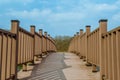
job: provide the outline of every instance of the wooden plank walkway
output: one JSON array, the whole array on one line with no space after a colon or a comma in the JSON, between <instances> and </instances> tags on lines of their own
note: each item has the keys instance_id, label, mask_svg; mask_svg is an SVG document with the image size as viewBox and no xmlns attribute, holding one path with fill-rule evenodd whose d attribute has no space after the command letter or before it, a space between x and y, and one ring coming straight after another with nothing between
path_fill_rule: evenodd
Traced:
<instances>
[{"instance_id":1,"label":"wooden plank walkway","mask_svg":"<svg viewBox=\"0 0 120 80\"><path fill-rule=\"evenodd\" d=\"M100 80L100 73L99 72L95 73L92 72L92 67L88 67L84 65L87 63L85 62L79 58L79 56L74 55L76 54L69 53L65 53L65 57L64 55L65 59L64 61L67 66L71 66L70 67L63 69L64 74L66 78L66 80Z\"/></svg>"},{"instance_id":2,"label":"wooden plank walkway","mask_svg":"<svg viewBox=\"0 0 120 80\"><path fill-rule=\"evenodd\" d=\"M34 67L32 74L30 77L23 79L21 80L99 80L99 73L93 73L91 72L92 68L93 67L87 67L85 66L85 62L83 62L83 61L79 59L79 57L74 54L68 53L53 53L51 54L44 59L43 60L40 64Z\"/></svg>"},{"instance_id":3,"label":"wooden plank walkway","mask_svg":"<svg viewBox=\"0 0 120 80\"><path fill-rule=\"evenodd\" d=\"M35 68L34 68L31 76L27 78L21 80L66 80L64 75L62 71L62 69L67 68L67 67L64 62L64 54L59 54L53 53L51 54L44 59L43 59L42 63L38 64L40 65L35 66Z\"/></svg>"}]
</instances>

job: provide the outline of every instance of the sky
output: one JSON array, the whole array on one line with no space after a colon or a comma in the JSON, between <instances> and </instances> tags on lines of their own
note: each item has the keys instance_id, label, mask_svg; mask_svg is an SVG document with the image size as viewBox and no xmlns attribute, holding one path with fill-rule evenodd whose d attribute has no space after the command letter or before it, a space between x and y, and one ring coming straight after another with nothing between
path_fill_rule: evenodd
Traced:
<instances>
[{"instance_id":1,"label":"sky","mask_svg":"<svg viewBox=\"0 0 120 80\"><path fill-rule=\"evenodd\" d=\"M29 31L30 29L30 25L35 25L36 27L36 33L39 29L43 29L43 31L47 31L48 33L49 34L54 37L59 35L63 36L65 35L69 36L73 36L77 31L78 33L80 29L84 29L85 31L85 26L87 25L91 25L91 29L93 30L97 28L99 25L98 21L101 19L108 19L108 30L110 30L119 26L120 24L120 0L0 0L0 28L6 29L9 30L11 25L10 26L10 21L13 20L19 20L20 22L20 26L25 29Z\"/></svg>"}]
</instances>

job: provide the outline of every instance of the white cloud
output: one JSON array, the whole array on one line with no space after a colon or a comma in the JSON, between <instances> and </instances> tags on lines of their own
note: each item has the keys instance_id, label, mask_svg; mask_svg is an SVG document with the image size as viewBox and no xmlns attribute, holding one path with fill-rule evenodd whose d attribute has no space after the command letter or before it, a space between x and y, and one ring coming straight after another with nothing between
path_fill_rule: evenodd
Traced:
<instances>
[{"instance_id":1,"label":"white cloud","mask_svg":"<svg viewBox=\"0 0 120 80\"><path fill-rule=\"evenodd\" d=\"M54 13L50 15L50 17L52 20L53 21L59 22L60 21L73 21L76 20L74 21L78 20L83 19L85 16L86 15L78 12L77 13L75 12L76 13L72 12L64 12L62 13Z\"/></svg>"},{"instance_id":2,"label":"white cloud","mask_svg":"<svg viewBox=\"0 0 120 80\"><path fill-rule=\"evenodd\" d=\"M20 11L12 10L8 10L10 11L6 13L6 15L11 16L25 18L33 18L34 19L47 16L48 15L51 13L51 10L47 9L46 10L42 10L42 11L38 9L34 9L30 11L26 10Z\"/></svg>"},{"instance_id":3,"label":"white cloud","mask_svg":"<svg viewBox=\"0 0 120 80\"><path fill-rule=\"evenodd\" d=\"M78 5L76 6L76 10L79 10L79 9L83 11L89 11L89 12L102 12L102 11L113 11L113 10L117 10L118 9L118 6L116 4L107 4L107 3L101 3L101 4L97 4L97 3L91 3L91 2L88 3L88 2L83 4L82 6ZM82 10L83 9L83 10Z\"/></svg>"},{"instance_id":4,"label":"white cloud","mask_svg":"<svg viewBox=\"0 0 120 80\"><path fill-rule=\"evenodd\" d=\"M105 11L105 10L109 11L118 9L119 8L115 5L103 4L97 4L95 5L94 6L95 10L98 11L96 10L101 11Z\"/></svg>"},{"instance_id":5,"label":"white cloud","mask_svg":"<svg viewBox=\"0 0 120 80\"><path fill-rule=\"evenodd\" d=\"M118 20L119 22L120 16L120 12L119 12L115 14L114 14L112 18L113 20L117 21Z\"/></svg>"},{"instance_id":6,"label":"white cloud","mask_svg":"<svg viewBox=\"0 0 120 80\"><path fill-rule=\"evenodd\" d=\"M13 3L23 3L21 4L25 5L29 3L31 3L35 0L0 0L0 4Z\"/></svg>"},{"instance_id":7,"label":"white cloud","mask_svg":"<svg viewBox=\"0 0 120 80\"><path fill-rule=\"evenodd\" d=\"M56 8L57 10L61 10L64 9L60 6L57 6Z\"/></svg>"},{"instance_id":8,"label":"white cloud","mask_svg":"<svg viewBox=\"0 0 120 80\"><path fill-rule=\"evenodd\" d=\"M16 17L24 18L28 18L29 19L30 18L35 19L46 18L46 21L57 21L55 22L64 21L68 21L73 20L71 21L75 20L79 20L84 18L85 16L85 14L78 12L66 12L58 13L51 11L53 10L47 9L42 10L36 9L34 9L30 11L25 10L21 11L18 11L12 10L10 8L9 12L6 13L6 15Z\"/></svg>"},{"instance_id":9,"label":"white cloud","mask_svg":"<svg viewBox=\"0 0 120 80\"><path fill-rule=\"evenodd\" d=\"M49 4L50 3L46 0L40 0L39 3L45 4Z\"/></svg>"},{"instance_id":10,"label":"white cloud","mask_svg":"<svg viewBox=\"0 0 120 80\"><path fill-rule=\"evenodd\" d=\"M0 2L1 4L6 3L8 3L12 1L13 0L0 0Z\"/></svg>"},{"instance_id":11,"label":"white cloud","mask_svg":"<svg viewBox=\"0 0 120 80\"><path fill-rule=\"evenodd\" d=\"M120 0L117 0L115 4L120 4Z\"/></svg>"}]
</instances>

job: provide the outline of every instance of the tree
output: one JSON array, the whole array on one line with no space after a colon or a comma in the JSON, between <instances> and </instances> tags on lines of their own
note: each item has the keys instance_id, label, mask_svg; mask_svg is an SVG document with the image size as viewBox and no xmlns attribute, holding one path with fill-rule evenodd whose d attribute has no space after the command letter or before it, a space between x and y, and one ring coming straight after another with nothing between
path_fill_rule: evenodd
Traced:
<instances>
[{"instance_id":1,"label":"tree","mask_svg":"<svg viewBox=\"0 0 120 80\"><path fill-rule=\"evenodd\" d=\"M64 52L68 50L69 44L72 37L68 36L56 36L55 38L57 49L59 52Z\"/></svg>"}]
</instances>

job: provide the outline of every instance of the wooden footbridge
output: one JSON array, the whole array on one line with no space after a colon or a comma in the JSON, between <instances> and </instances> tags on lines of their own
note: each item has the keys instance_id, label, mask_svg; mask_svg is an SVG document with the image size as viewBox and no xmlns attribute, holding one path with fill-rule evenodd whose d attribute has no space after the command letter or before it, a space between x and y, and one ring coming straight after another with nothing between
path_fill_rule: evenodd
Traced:
<instances>
[{"instance_id":1,"label":"wooden footbridge","mask_svg":"<svg viewBox=\"0 0 120 80\"><path fill-rule=\"evenodd\" d=\"M82 28L81 30L80 28L80 32L77 32L72 39L70 43L68 51L70 53L57 53L56 45L54 39L46 32L43 33L42 29L39 29L39 33L35 31L35 26L33 25L30 26L30 31L28 31L20 27L20 22L17 20L11 20L11 30L9 31L5 31L7 30L0 29L0 80L17 80L19 75L18 76L19 69L23 71L24 72L28 72L28 66L34 66L34 68L30 71L32 71L31 75L20 79L23 80L120 80L120 31L120 27L114 29L110 31L107 31L107 19L103 19L99 21L99 27L93 31L91 33L90 29L90 25L86 25L86 32L83 32ZM36 61L39 61L42 60L39 64L36 64ZM76 53L74 54L71 53Z\"/></svg>"}]
</instances>

